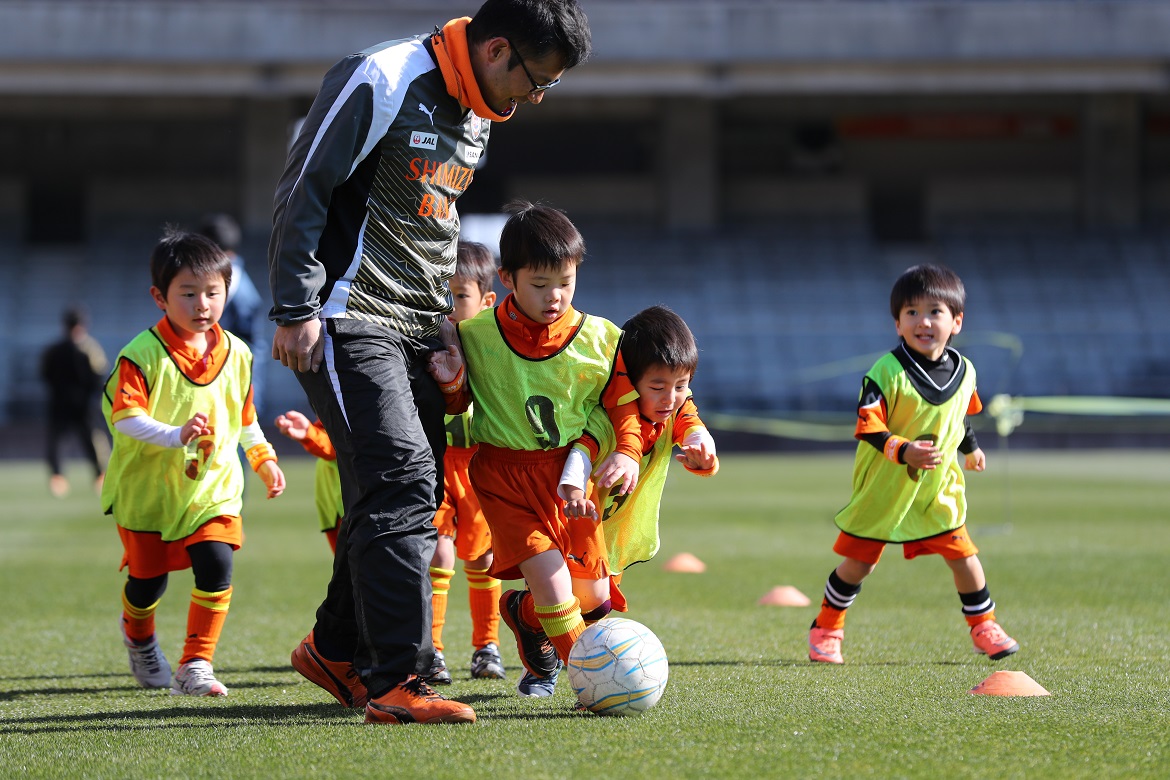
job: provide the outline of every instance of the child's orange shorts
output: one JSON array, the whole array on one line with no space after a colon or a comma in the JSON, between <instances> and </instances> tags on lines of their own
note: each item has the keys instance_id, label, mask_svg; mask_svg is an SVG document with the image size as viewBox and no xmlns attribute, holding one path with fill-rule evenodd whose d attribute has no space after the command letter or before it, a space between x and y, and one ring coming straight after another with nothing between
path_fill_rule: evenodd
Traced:
<instances>
[{"instance_id":1,"label":"child's orange shorts","mask_svg":"<svg viewBox=\"0 0 1170 780\"><path fill-rule=\"evenodd\" d=\"M244 539L241 517L237 516L218 516L207 521L188 537L168 542L163 540L158 532L133 531L117 526L124 548L124 554L119 570L129 567L129 575L138 579L150 579L171 572L190 568L191 562L186 548L190 545L202 542L217 541L230 544L235 551L242 546Z\"/></svg>"},{"instance_id":2,"label":"child's orange shorts","mask_svg":"<svg viewBox=\"0 0 1170 780\"><path fill-rule=\"evenodd\" d=\"M444 499L436 514L434 523L440 536L453 537L457 556L462 561L473 561L480 558L492 549L492 538L479 501L471 485L469 473L469 464L476 448L448 447L444 459Z\"/></svg>"},{"instance_id":3,"label":"child's orange shorts","mask_svg":"<svg viewBox=\"0 0 1170 780\"><path fill-rule=\"evenodd\" d=\"M598 581L609 576L604 534L600 522L587 518L567 518L556 492L569 447L546 451L517 451L481 443L470 463L469 474L491 532L493 556L492 575L500 579L522 579L519 564L541 553L555 549L563 555L572 578Z\"/></svg>"},{"instance_id":4,"label":"child's orange shorts","mask_svg":"<svg viewBox=\"0 0 1170 780\"><path fill-rule=\"evenodd\" d=\"M956 529L923 539L902 543L904 559L911 559L924 554L939 554L946 560L958 560L978 554L978 548L972 543L964 525ZM877 564L887 543L854 536L841 531L833 548L835 553L872 565Z\"/></svg>"}]
</instances>

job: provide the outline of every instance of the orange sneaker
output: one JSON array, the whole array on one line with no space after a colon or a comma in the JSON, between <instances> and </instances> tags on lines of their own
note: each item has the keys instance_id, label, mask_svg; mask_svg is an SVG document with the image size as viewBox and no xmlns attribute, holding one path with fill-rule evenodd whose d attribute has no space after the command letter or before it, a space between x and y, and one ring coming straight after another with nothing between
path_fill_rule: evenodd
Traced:
<instances>
[{"instance_id":1,"label":"orange sneaker","mask_svg":"<svg viewBox=\"0 0 1170 780\"><path fill-rule=\"evenodd\" d=\"M1007 634L998 623L992 620L979 623L971 629L971 635L974 645L974 651L979 654L987 654L991 660L999 660L1017 652L1019 648L1018 643Z\"/></svg>"},{"instance_id":2,"label":"orange sneaker","mask_svg":"<svg viewBox=\"0 0 1170 780\"><path fill-rule=\"evenodd\" d=\"M291 664L296 671L304 677L333 695L344 707L364 707L368 700L368 693L351 663L330 661L321 656L315 647L314 635L312 631L291 653Z\"/></svg>"},{"instance_id":3,"label":"orange sneaker","mask_svg":"<svg viewBox=\"0 0 1170 780\"><path fill-rule=\"evenodd\" d=\"M390 691L366 704L366 724L396 724L419 723L424 724L447 723L474 723L476 719L473 709L465 704L447 699L438 693L417 675L410 675L406 680L394 686Z\"/></svg>"},{"instance_id":4,"label":"orange sneaker","mask_svg":"<svg viewBox=\"0 0 1170 780\"><path fill-rule=\"evenodd\" d=\"M814 626L810 629L809 640L809 657L811 661L836 664L844 664L841 647L843 639L843 629L828 630Z\"/></svg>"}]
</instances>

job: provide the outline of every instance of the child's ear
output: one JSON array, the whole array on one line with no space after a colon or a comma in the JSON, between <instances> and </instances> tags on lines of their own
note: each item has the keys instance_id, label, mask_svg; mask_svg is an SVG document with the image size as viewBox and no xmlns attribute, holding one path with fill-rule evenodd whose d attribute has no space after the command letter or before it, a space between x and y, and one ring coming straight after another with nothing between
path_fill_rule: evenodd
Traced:
<instances>
[{"instance_id":1,"label":"child's ear","mask_svg":"<svg viewBox=\"0 0 1170 780\"><path fill-rule=\"evenodd\" d=\"M497 296L494 291L490 291L485 293L482 299L483 308L490 308L494 306L496 302Z\"/></svg>"},{"instance_id":2,"label":"child's ear","mask_svg":"<svg viewBox=\"0 0 1170 780\"><path fill-rule=\"evenodd\" d=\"M150 289L151 296L159 309L165 312L167 308L167 305L165 295L156 286L152 286Z\"/></svg>"},{"instance_id":3,"label":"child's ear","mask_svg":"<svg viewBox=\"0 0 1170 780\"><path fill-rule=\"evenodd\" d=\"M514 291L512 273L501 268L497 272L500 280L504 287L510 291Z\"/></svg>"}]
</instances>

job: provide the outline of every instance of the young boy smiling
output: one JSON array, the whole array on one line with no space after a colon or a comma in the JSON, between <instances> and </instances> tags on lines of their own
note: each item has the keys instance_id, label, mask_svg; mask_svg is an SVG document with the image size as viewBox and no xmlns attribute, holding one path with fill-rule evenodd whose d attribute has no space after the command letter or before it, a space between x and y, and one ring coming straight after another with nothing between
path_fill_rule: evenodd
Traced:
<instances>
[{"instance_id":1,"label":"young boy smiling","mask_svg":"<svg viewBox=\"0 0 1170 780\"><path fill-rule=\"evenodd\" d=\"M975 651L997 661L1017 651L1019 645L1000 628L977 551L966 530L965 480L956 453L962 451L966 470L983 471L987 462L967 418L982 411L973 364L948 345L963 327L965 290L960 278L948 268L926 264L909 268L894 282L889 305L900 343L873 366L863 379L855 437L859 440L854 468L852 501L835 517L840 533L833 549L845 558L829 576L820 612L809 630L810 661L843 664L841 651L845 614L860 591L863 579L873 572L887 543L901 544L907 560L923 554L939 554L951 569Z\"/></svg>"}]
</instances>

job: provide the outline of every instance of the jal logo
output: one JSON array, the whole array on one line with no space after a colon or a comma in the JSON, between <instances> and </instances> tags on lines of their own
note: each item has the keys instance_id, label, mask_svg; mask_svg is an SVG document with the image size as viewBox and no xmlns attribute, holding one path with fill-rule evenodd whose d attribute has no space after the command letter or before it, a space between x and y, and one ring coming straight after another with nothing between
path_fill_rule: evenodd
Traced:
<instances>
[{"instance_id":1,"label":"jal logo","mask_svg":"<svg viewBox=\"0 0 1170 780\"><path fill-rule=\"evenodd\" d=\"M436 150L438 137L437 134L432 133L414 132L411 136L409 144L410 147L420 148L432 150Z\"/></svg>"},{"instance_id":2,"label":"jal logo","mask_svg":"<svg viewBox=\"0 0 1170 780\"><path fill-rule=\"evenodd\" d=\"M470 127L471 135L474 140L478 139L482 131L484 121L478 116L473 114L471 118Z\"/></svg>"}]
</instances>

